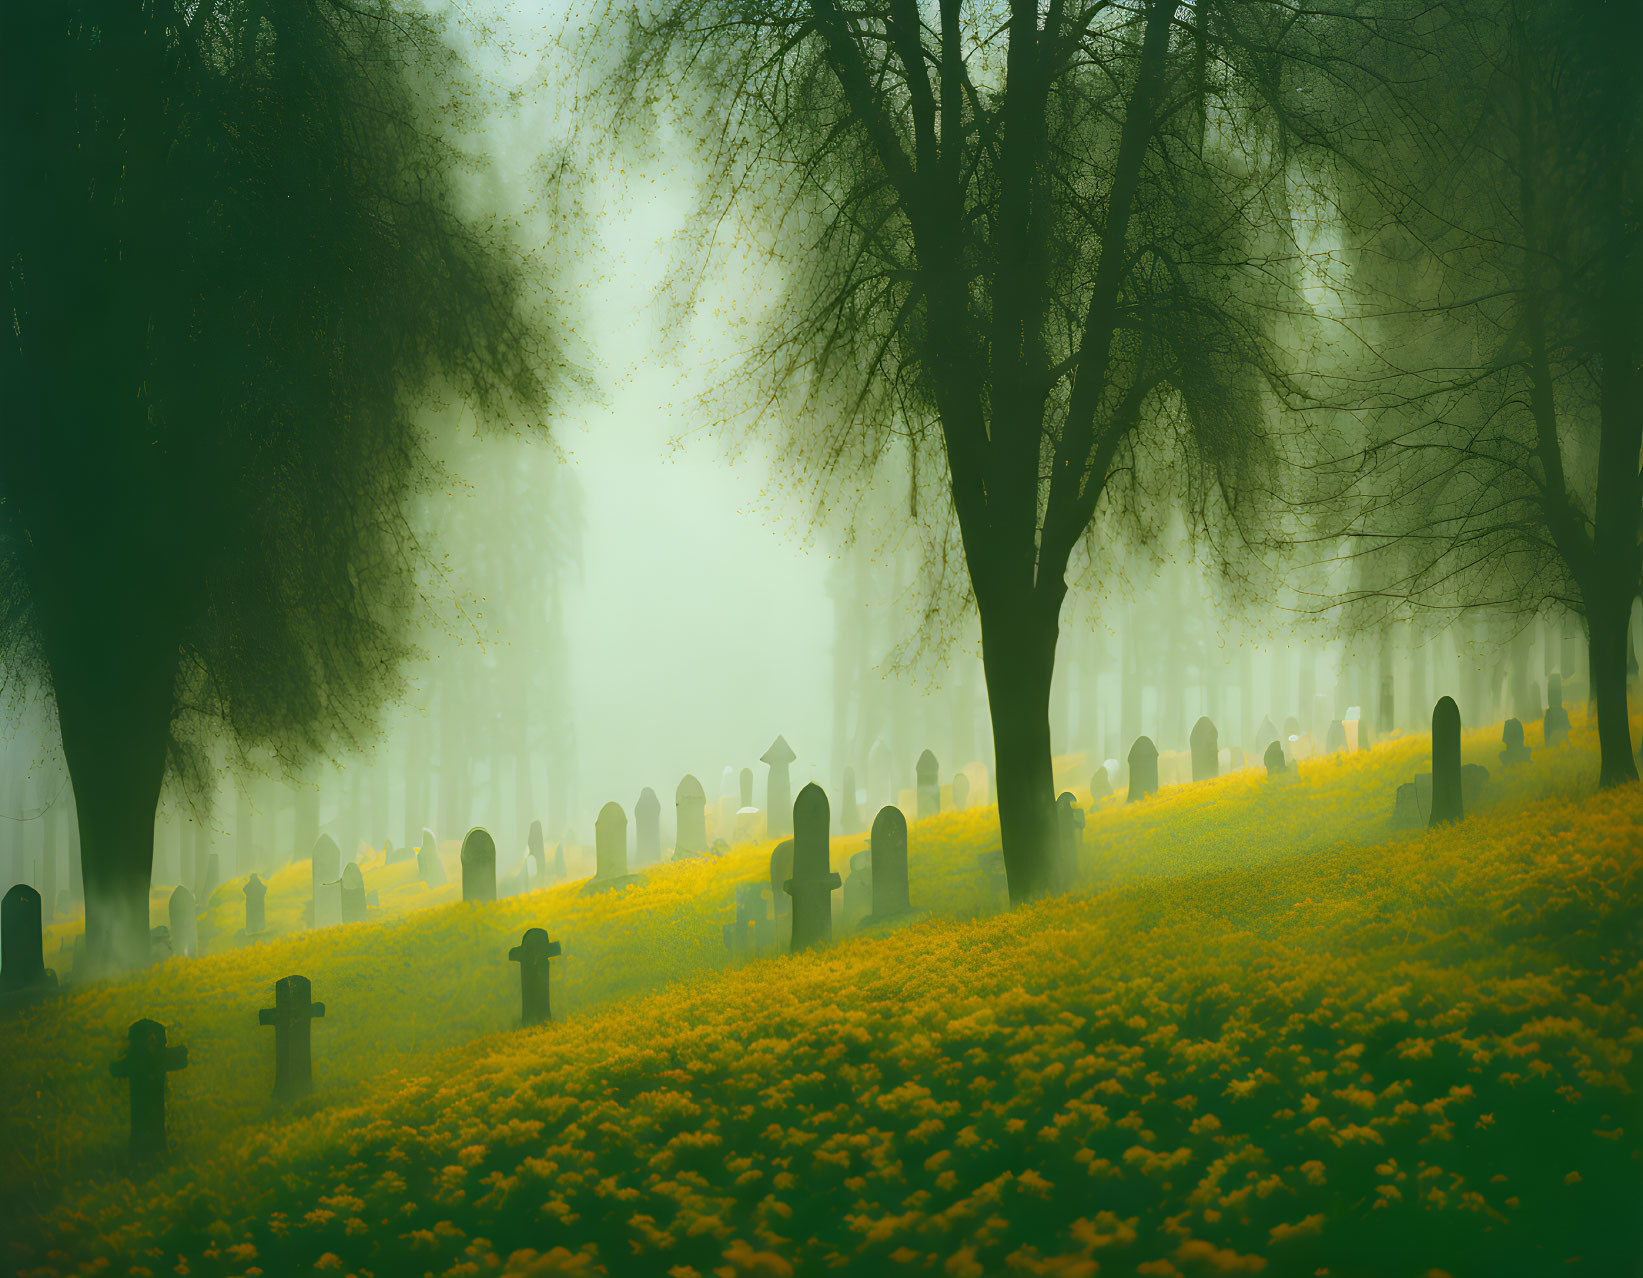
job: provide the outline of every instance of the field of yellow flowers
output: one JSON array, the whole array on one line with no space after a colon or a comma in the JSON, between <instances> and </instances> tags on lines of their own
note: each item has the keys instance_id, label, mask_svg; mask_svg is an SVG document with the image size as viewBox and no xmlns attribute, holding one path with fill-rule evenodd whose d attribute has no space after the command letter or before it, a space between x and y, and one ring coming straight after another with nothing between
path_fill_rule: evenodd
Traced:
<instances>
[{"instance_id":1,"label":"field of yellow flowers","mask_svg":"<svg viewBox=\"0 0 1643 1278\"><path fill-rule=\"evenodd\" d=\"M1493 754L1499 731L1467 737L1466 757L1493 765L1493 789L1461 827L1388 836L1392 784L1424 768L1422 740L1393 741L1364 754L1312 760L1282 784L1247 772L1092 811L1078 893L1006 914L974 862L997 838L990 810L946 814L914 825L910 853L917 920L891 933L845 934L828 952L728 966L718 927L732 916L733 884L766 874L769 844L655 869L629 893L585 898L572 884L476 908L456 901L163 966L133 981L73 990L7 1024L7 1164L0 1172L10 1269L25 1273L276 1274L772 1274L825 1272L1415 1275L1629 1273L1643 1250L1640 1086L1643 794L1582 797L1595 770L1589 732L1504 779ZM171 1077L172 1163L140 1182L119 1175L125 1097L106 1071L132 1018L151 1015L191 1050L189 1068ZM271 1034L255 1022L276 977L306 973L329 1012L314 1028L316 1095L290 1115L271 1110ZM517 974L505 951L533 923L565 942L552 1026L517 1031ZM290 898L307 881L305 864L269 892ZM840 870L859 839L834 841Z\"/></svg>"}]
</instances>

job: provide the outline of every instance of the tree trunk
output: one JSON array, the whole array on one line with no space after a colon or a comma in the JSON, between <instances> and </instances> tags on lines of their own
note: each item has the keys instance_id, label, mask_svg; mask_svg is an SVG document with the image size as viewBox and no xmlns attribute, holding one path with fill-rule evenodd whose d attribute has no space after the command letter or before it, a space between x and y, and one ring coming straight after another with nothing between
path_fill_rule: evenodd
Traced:
<instances>
[{"instance_id":1,"label":"tree trunk","mask_svg":"<svg viewBox=\"0 0 1643 1278\"><path fill-rule=\"evenodd\" d=\"M1631 599L1626 593L1590 593L1587 598L1591 695L1596 704L1600 753L1600 788L1638 781L1639 774L1630 736L1627 694L1627 649Z\"/></svg>"}]
</instances>

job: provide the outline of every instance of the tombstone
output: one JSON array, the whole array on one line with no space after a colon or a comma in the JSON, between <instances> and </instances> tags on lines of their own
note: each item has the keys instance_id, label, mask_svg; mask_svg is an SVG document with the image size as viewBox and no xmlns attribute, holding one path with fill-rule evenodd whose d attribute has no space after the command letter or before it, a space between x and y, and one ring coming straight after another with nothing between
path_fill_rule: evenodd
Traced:
<instances>
[{"instance_id":1,"label":"tombstone","mask_svg":"<svg viewBox=\"0 0 1643 1278\"><path fill-rule=\"evenodd\" d=\"M868 849L852 853L849 862L849 875L844 879L842 896L844 919L851 924L865 919L871 912L873 907L871 853Z\"/></svg>"},{"instance_id":2,"label":"tombstone","mask_svg":"<svg viewBox=\"0 0 1643 1278\"><path fill-rule=\"evenodd\" d=\"M627 821L626 814L618 803L610 800L600 811L595 823L596 857L595 874L583 891L600 891L623 886L637 880L640 876L628 874Z\"/></svg>"},{"instance_id":3,"label":"tombstone","mask_svg":"<svg viewBox=\"0 0 1643 1278\"><path fill-rule=\"evenodd\" d=\"M796 756L782 736L779 735L760 760L768 765L766 799L767 833L771 835L784 835L794 833L789 769Z\"/></svg>"},{"instance_id":4,"label":"tombstone","mask_svg":"<svg viewBox=\"0 0 1643 1278\"><path fill-rule=\"evenodd\" d=\"M843 772L842 785L842 800L841 833L848 835L858 832L860 825L854 769L846 765Z\"/></svg>"},{"instance_id":5,"label":"tombstone","mask_svg":"<svg viewBox=\"0 0 1643 1278\"><path fill-rule=\"evenodd\" d=\"M520 945L511 948L508 955L509 960L520 964L522 1024L529 1026L551 1021L549 960L562 954L561 944L550 940L547 931L533 926L525 932Z\"/></svg>"},{"instance_id":6,"label":"tombstone","mask_svg":"<svg viewBox=\"0 0 1643 1278\"><path fill-rule=\"evenodd\" d=\"M707 846L705 819L705 793L701 784L693 775L687 774L678 785L676 792L676 832L675 859L705 853Z\"/></svg>"},{"instance_id":7,"label":"tombstone","mask_svg":"<svg viewBox=\"0 0 1643 1278\"><path fill-rule=\"evenodd\" d=\"M193 958L198 956L197 926L196 908L193 895L185 885L179 885L173 891L168 902L168 916L173 953Z\"/></svg>"},{"instance_id":8,"label":"tombstone","mask_svg":"<svg viewBox=\"0 0 1643 1278\"><path fill-rule=\"evenodd\" d=\"M1083 831L1086 824L1086 816L1076 803L1071 791L1061 793L1056 803L1059 862L1059 876L1063 885L1069 885L1076 880L1078 869L1078 853L1083 841Z\"/></svg>"},{"instance_id":9,"label":"tombstone","mask_svg":"<svg viewBox=\"0 0 1643 1278\"><path fill-rule=\"evenodd\" d=\"M1255 748L1264 753L1266 745L1273 741L1279 740L1279 734L1277 728L1272 722L1270 716L1264 716L1257 728L1255 734Z\"/></svg>"},{"instance_id":10,"label":"tombstone","mask_svg":"<svg viewBox=\"0 0 1643 1278\"><path fill-rule=\"evenodd\" d=\"M163 1157L167 1151L165 1115L166 1074L187 1067L187 1047L182 1045L167 1046L165 1027L148 1018L130 1024L126 1056L112 1063L110 1070L112 1077L128 1079L130 1103L130 1153L134 1162L141 1163Z\"/></svg>"},{"instance_id":11,"label":"tombstone","mask_svg":"<svg viewBox=\"0 0 1643 1278\"><path fill-rule=\"evenodd\" d=\"M1554 672L1547 676L1546 687L1547 705L1543 715L1543 744L1548 748L1561 747L1566 741L1571 727L1569 716L1562 702L1562 681L1560 673Z\"/></svg>"},{"instance_id":12,"label":"tombstone","mask_svg":"<svg viewBox=\"0 0 1643 1278\"><path fill-rule=\"evenodd\" d=\"M778 843L772 851L770 865L771 888L774 914L779 918L790 913L791 901L783 885L793 876L794 846L792 839L785 839Z\"/></svg>"},{"instance_id":13,"label":"tombstone","mask_svg":"<svg viewBox=\"0 0 1643 1278\"><path fill-rule=\"evenodd\" d=\"M1345 752L1347 745L1344 723L1340 720L1331 720L1326 731L1325 749L1327 753Z\"/></svg>"},{"instance_id":14,"label":"tombstone","mask_svg":"<svg viewBox=\"0 0 1643 1278\"><path fill-rule=\"evenodd\" d=\"M868 776L867 795L868 806L892 804L896 799L893 782L893 757L890 748L882 739L877 739L869 751L867 765Z\"/></svg>"},{"instance_id":15,"label":"tombstone","mask_svg":"<svg viewBox=\"0 0 1643 1278\"><path fill-rule=\"evenodd\" d=\"M962 772L954 774L951 786L952 803L955 810L961 811L967 809L969 800L969 790L970 784L968 776Z\"/></svg>"},{"instance_id":16,"label":"tombstone","mask_svg":"<svg viewBox=\"0 0 1643 1278\"><path fill-rule=\"evenodd\" d=\"M1141 736L1136 739L1129 753L1128 759L1130 778L1127 802L1134 802L1156 793L1159 787L1158 774L1158 751L1149 737Z\"/></svg>"},{"instance_id":17,"label":"tombstone","mask_svg":"<svg viewBox=\"0 0 1643 1278\"><path fill-rule=\"evenodd\" d=\"M727 765L722 772L717 803L718 835L728 840L733 835L737 805L737 772L732 766Z\"/></svg>"},{"instance_id":18,"label":"tombstone","mask_svg":"<svg viewBox=\"0 0 1643 1278\"><path fill-rule=\"evenodd\" d=\"M644 787L636 802L634 811L635 829L635 861L639 866L659 863L661 851L659 818L660 810L659 798L651 787Z\"/></svg>"},{"instance_id":19,"label":"tombstone","mask_svg":"<svg viewBox=\"0 0 1643 1278\"><path fill-rule=\"evenodd\" d=\"M910 911L909 881L906 818L899 808L886 805L875 818L870 836L872 903L872 921L892 918Z\"/></svg>"},{"instance_id":20,"label":"tombstone","mask_svg":"<svg viewBox=\"0 0 1643 1278\"><path fill-rule=\"evenodd\" d=\"M1464 764L1461 769L1461 786L1464 808L1469 811L1480 801L1489 780L1488 768L1475 764Z\"/></svg>"},{"instance_id":21,"label":"tombstone","mask_svg":"<svg viewBox=\"0 0 1643 1278\"><path fill-rule=\"evenodd\" d=\"M265 912L265 901L267 886L256 873L251 873L243 890L245 899L245 932L247 936L258 935L266 929Z\"/></svg>"},{"instance_id":22,"label":"tombstone","mask_svg":"<svg viewBox=\"0 0 1643 1278\"><path fill-rule=\"evenodd\" d=\"M1191 731L1189 740L1191 756L1192 778L1194 782L1216 778L1219 774L1219 753L1218 734L1214 723L1205 715L1197 721Z\"/></svg>"},{"instance_id":23,"label":"tombstone","mask_svg":"<svg viewBox=\"0 0 1643 1278\"><path fill-rule=\"evenodd\" d=\"M464 837L460 850L460 858L462 877L462 899L466 902L492 902L497 899L496 854L494 839L483 827L476 826Z\"/></svg>"},{"instance_id":24,"label":"tombstone","mask_svg":"<svg viewBox=\"0 0 1643 1278\"><path fill-rule=\"evenodd\" d=\"M544 834L540 820L533 820L529 828L527 839L527 860L533 863L535 878L538 883L545 882L547 869Z\"/></svg>"},{"instance_id":25,"label":"tombstone","mask_svg":"<svg viewBox=\"0 0 1643 1278\"><path fill-rule=\"evenodd\" d=\"M739 792L739 807L744 808L754 807L754 773L750 767L744 767L739 774L738 780Z\"/></svg>"},{"instance_id":26,"label":"tombstone","mask_svg":"<svg viewBox=\"0 0 1643 1278\"><path fill-rule=\"evenodd\" d=\"M1361 752L1369 751L1372 747L1372 735L1370 721L1361 715L1357 721L1357 749Z\"/></svg>"},{"instance_id":27,"label":"tombstone","mask_svg":"<svg viewBox=\"0 0 1643 1278\"><path fill-rule=\"evenodd\" d=\"M1432 717L1432 802L1428 824L1434 826L1461 820L1464 812L1461 770L1461 722L1458 707L1452 698L1445 696L1437 702Z\"/></svg>"},{"instance_id":28,"label":"tombstone","mask_svg":"<svg viewBox=\"0 0 1643 1278\"><path fill-rule=\"evenodd\" d=\"M275 1027L275 1072L274 1101L280 1104L289 1104L307 1096L312 1090L311 1045L311 1021L325 1017L325 1004L312 1002L310 981L302 975L290 975L275 982L275 1007L258 1010L258 1025Z\"/></svg>"},{"instance_id":29,"label":"tombstone","mask_svg":"<svg viewBox=\"0 0 1643 1278\"><path fill-rule=\"evenodd\" d=\"M1097 767L1092 776L1089 787L1093 803L1109 796L1112 792L1111 781L1106 767L1102 765Z\"/></svg>"},{"instance_id":30,"label":"tombstone","mask_svg":"<svg viewBox=\"0 0 1643 1278\"><path fill-rule=\"evenodd\" d=\"M1506 720L1503 729L1503 743L1506 747L1499 756L1503 764L1509 766L1530 761L1531 750L1524 745L1524 730L1522 722L1517 717Z\"/></svg>"},{"instance_id":31,"label":"tombstone","mask_svg":"<svg viewBox=\"0 0 1643 1278\"><path fill-rule=\"evenodd\" d=\"M28 883L17 883L7 890L0 904L0 993L53 988L58 983L55 972L45 967L43 959L43 925L40 893Z\"/></svg>"},{"instance_id":32,"label":"tombstone","mask_svg":"<svg viewBox=\"0 0 1643 1278\"><path fill-rule=\"evenodd\" d=\"M923 819L940 813L939 765L932 751L925 749L916 762L916 805L917 819Z\"/></svg>"},{"instance_id":33,"label":"tombstone","mask_svg":"<svg viewBox=\"0 0 1643 1278\"><path fill-rule=\"evenodd\" d=\"M793 873L783 886L792 900L791 951L797 953L809 948L830 943L832 927L831 893L842 885L839 874L830 870L830 811L825 791L811 782L803 788L793 806Z\"/></svg>"},{"instance_id":34,"label":"tombstone","mask_svg":"<svg viewBox=\"0 0 1643 1278\"><path fill-rule=\"evenodd\" d=\"M344 868L341 876L340 893L341 922L364 922L366 915L366 896L362 873L356 862L350 862Z\"/></svg>"},{"instance_id":35,"label":"tombstone","mask_svg":"<svg viewBox=\"0 0 1643 1278\"><path fill-rule=\"evenodd\" d=\"M437 840L432 831L425 828L422 832L422 841L417 851L418 875L427 887L435 888L445 885L447 878L439 852Z\"/></svg>"},{"instance_id":36,"label":"tombstone","mask_svg":"<svg viewBox=\"0 0 1643 1278\"><path fill-rule=\"evenodd\" d=\"M1420 808L1417 783L1409 782L1398 785L1395 795L1395 807L1393 817L1393 829L1404 830L1420 828L1425 825L1425 817Z\"/></svg>"},{"instance_id":37,"label":"tombstone","mask_svg":"<svg viewBox=\"0 0 1643 1278\"><path fill-rule=\"evenodd\" d=\"M311 876L312 898L311 925L315 928L327 927L341 921L340 891L341 854L338 846L329 834L321 834L315 843L311 857Z\"/></svg>"},{"instance_id":38,"label":"tombstone","mask_svg":"<svg viewBox=\"0 0 1643 1278\"><path fill-rule=\"evenodd\" d=\"M1263 759L1268 777L1280 775L1286 771L1286 761L1282 744L1274 738L1266 747Z\"/></svg>"}]
</instances>

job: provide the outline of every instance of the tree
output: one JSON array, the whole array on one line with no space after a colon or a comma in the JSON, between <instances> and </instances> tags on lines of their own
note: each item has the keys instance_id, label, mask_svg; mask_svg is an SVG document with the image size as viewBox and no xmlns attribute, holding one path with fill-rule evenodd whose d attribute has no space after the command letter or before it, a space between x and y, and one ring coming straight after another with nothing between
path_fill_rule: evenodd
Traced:
<instances>
[{"instance_id":1,"label":"tree","mask_svg":"<svg viewBox=\"0 0 1643 1278\"><path fill-rule=\"evenodd\" d=\"M1286 6L1162 0L915 4L910 0L673 0L632 20L626 56L615 76L623 118L642 123L655 84L695 84L675 120L724 121L707 140L707 226L771 239L785 290L747 365L766 391L748 396L751 413L776 417L798 389L792 452L808 465L805 489L851 485L898 434L933 452L956 522L979 618L996 753L999 812L1010 894L1017 901L1054 889L1054 809L1048 707L1069 559L1096 522L1140 524L1165 505L1232 522L1253 521L1252 482L1267 473L1263 423L1288 395L1278 313L1296 314L1284 156L1319 136L1286 68L1330 75L1317 21Z\"/></svg>"},{"instance_id":2,"label":"tree","mask_svg":"<svg viewBox=\"0 0 1643 1278\"><path fill-rule=\"evenodd\" d=\"M185 11L164 0L7 6L0 35L6 118L0 160L6 191L0 223L9 312L0 365L7 424L0 441L0 629L7 663L27 662L51 688L82 829L89 963L103 971L146 961L155 804L166 769L188 777L212 738L269 746L289 769L328 746L359 741L395 684L412 559L401 503L421 471L417 404L439 390L466 396L482 414L529 413L546 401L552 365L542 327L520 306L524 285L506 244L459 214L460 150L430 86L462 86L461 69L435 23L416 11L325 2L268 7L245 0L205 0Z\"/></svg>"}]
</instances>

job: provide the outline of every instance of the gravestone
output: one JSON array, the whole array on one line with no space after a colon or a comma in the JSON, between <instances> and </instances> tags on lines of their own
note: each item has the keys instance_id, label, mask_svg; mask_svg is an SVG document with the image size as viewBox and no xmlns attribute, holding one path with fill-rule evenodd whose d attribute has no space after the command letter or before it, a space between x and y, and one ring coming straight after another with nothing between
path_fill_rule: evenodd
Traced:
<instances>
[{"instance_id":1,"label":"gravestone","mask_svg":"<svg viewBox=\"0 0 1643 1278\"><path fill-rule=\"evenodd\" d=\"M811 782L803 788L793 806L793 874L784 886L792 901L792 932L791 949L794 953L830 942L832 927L831 893L842 885L839 874L830 870L830 811L825 791Z\"/></svg>"},{"instance_id":2,"label":"gravestone","mask_svg":"<svg viewBox=\"0 0 1643 1278\"><path fill-rule=\"evenodd\" d=\"M793 839L785 839L778 843L772 851L770 865L771 890L774 914L778 917L790 914L791 901L783 885L793 876L794 854Z\"/></svg>"},{"instance_id":3,"label":"gravestone","mask_svg":"<svg viewBox=\"0 0 1643 1278\"><path fill-rule=\"evenodd\" d=\"M171 941L174 953L192 958L198 956L196 907L193 895L185 885L179 885L173 891L168 902L168 915Z\"/></svg>"},{"instance_id":4,"label":"gravestone","mask_svg":"<svg viewBox=\"0 0 1643 1278\"><path fill-rule=\"evenodd\" d=\"M869 751L867 765L868 782L867 787L867 803L870 808L894 803L893 755L887 743L878 738Z\"/></svg>"},{"instance_id":5,"label":"gravestone","mask_svg":"<svg viewBox=\"0 0 1643 1278\"><path fill-rule=\"evenodd\" d=\"M969 790L970 784L968 776L962 772L954 774L951 786L952 803L955 810L962 811L967 809L969 801Z\"/></svg>"},{"instance_id":6,"label":"gravestone","mask_svg":"<svg viewBox=\"0 0 1643 1278\"><path fill-rule=\"evenodd\" d=\"M1266 746L1263 761L1269 778L1274 776L1283 774L1286 770L1286 761L1282 744L1276 738Z\"/></svg>"},{"instance_id":7,"label":"gravestone","mask_svg":"<svg viewBox=\"0 0 1643 1278\"><path fill-rule=\"evenodd\" d=\"M1464 808L1470 811L1479 802L1487 786L1489 775L1488 768L1475 764L1464 764L1461 769L1461 786Z\"/></svg>"},{"instance_id":8,"label":"gravestone","mask_svg":"<svg viewBox=\"0 0 1643 1278\"><path fill-rule=\"evenodd\" d=\"M596 845L596 868L594 877L585 885L583 892L597 892L622 887L637 881L641 876L628 874L627 823L626 814L617 802L606 802L596 819L595 829Z\"/></svg>"},{"instance_id":9,"label":"gravestone","mask_svg":"<svg viewBox=\"0 0 1643 1278\"><path fill-rule=\"evenodd\" d=\"M842 804L841 831L847 835L858 832L860 824L854 769L846 765L843 772L842 785Z\"/></svg>"},{"instance_id":10,"label":"gravestone","mask_svg":"<svg viewBox=\"0 0 1643 1278\"><path fill-rule=\"evenodd\" d=\"M1550 749L1564 745L1571 727L1569 716L1562 702L1562 681L1560 673L1554 672L1547 676L1547 706L1543 716L1543 744Z\"/></svg>"},{"instance_id":11,"label":"gravestone","mask_svg":"<svg viewBox=\"0 0 1643 1278\"><path fill-rule=\"evenodd\" d=\"M1347 743L1344 723L1340 720L1331 720L1326 731L1325 749L1327 753L1338 753L1346 750Z\"/></svg>"},{"instance_id":12,"label":"gravestone","mask_svg":"<svg viewBox=\"0 0 1643 1278\"><path fill-rule=\"evenodd\" d=\"M925 749L916 762L916 806L917 818L921 820L940 813L939 763L931 750Z\"/></svg>"},{"instance_id":13,"label":"gravestone","mask_svg":"<svg viewBox=\"0 0 1643 1278\"><path fill-rule=\"evenodd\" d=\"M1524 730L1522 722L1517 717L1506 720L1503 729L1503 743L1506 748L1500 754L1501 762L1507 766L1530 762L1531 750L1524 745Z\"/></svg>"},{"instance_id":14,"label":"gravestone","mask_svg":"<svg viewBox=\"0 0 1643 1278\"><path fill-rule=\"evenodd\" d=\"M430 888L438 888L448 881L438 849L437 839L432 831L425 828L422 832L422 840L417 852L418 876Z\"/></svg>"},{"instance_id":15,"label":"gravestone","mask_svg":"<svg viewBox=\"0 0 1643 1278\"><path fill-rule=\"evenodd\" d=\"M245 931L248 936L261 934L266 928L265 913L265 901L267 886L256 873L251 873L243 890L245 899Z\"/></svg>"},{"instance_id":16,"label":"gravestone","mask_svg":"<svg viewBox=\"0 0 1643 1278\"><path fill-rule=\"evenodd\" d=\"M546 882L547 869L544 834L540 820L533 820L529 828L527 839L527 860L534 862L534 877L536 885L540 886ZM647 790L643 793L654 793Z\"/></svg>"},{"instance_id":17,"label":"gravestone","mask_svg":"<svg viewBox=\"0 0 1643 1278\"><path fill-rule=\"evenodd\" d=\"M312 1002L310 981L302 975L290 975L275 982L275 1007L258 1010L258 1024L275 1028L275 1067L274 1100L280 1104L289 1104L307 1096L312 1090L311 1043L311 1022L325 1016L325 1004Z\"/></svg>"},{"instance_id":18,"label":"gravestone","mask_svg":"<svg viewBox=\"0 0 1643 1278\"><path fill-rule=\"evenodd\" d=\"M356 862L350 862L344 868L341 876L340 891L341 922L363 922L367 914L366 895L362 873Z\"/></svg>"},{"instance_id":19,"label":"gravestone","mask_svg":"<svg viewBox=\"0 0 1643 1278\"><path fill-rule=\"evenodd\" d=\"M550 992L550 959L562 955L561 943L550 940L547 931L534 926L524 933L521 944L510 949L508 959L520 964L522 1024L529 1026L551 1021Z\"/></svg>"},{"instance_id":20,"label":"gravestone","mask_svg":"<svg viewBox=\"0 0 1643 1278\"><path fill-rule=\"evenodd\" d=\"M27 990L49 990L58 984L55 972L45 967L43 959L43 925L40 893L28 883L17 883L9 888L0 902L0 993Z\"/></svg>"},{"instance_id":21,"label":"gravestone","mask_svg":"<svg viewBox=\"0 0 1643 1278\"><path fill-rule=\"evenodd\" d=\"M1092 801L1098 801L1109 796L1112 792L1111 781L1106 767L1102 765L1097 767L1090 781L1090 790Z\"/></svg>"},{"instance_id":22,"label":"gravestone","mask_svg":"<svg viewBox=\"0 0 1643 1278\"><path fill-rule=\"evenodd\" d=\"M761 758L768 766L766 798L767 833L774 836L793 833L793 814L789 770L796 756L782 736L780 734Z\"/></svg>"},{"instance_id":23,"label":"gravestone","mask_svg":"<svg viewBox=\"0 0 1643 1278\"><path fill-rule=\"evenodd\" d=\"M1458 707L1452 698L1445 696L1437 702L1432 717L1432 802L1428 824L1434 826L1463 819L1464 810L1461 771L1461 722Z\"/></svg>"},{"instance_id":24,"label":"gravestone","mask_svg":"<svg viewBox=\"0 0 1643 1278\"><path fill-rule=\"evenodd\" d=\"M892 918L910 911L907 829L905 817L899 808L886 805L875 817L869 842L872 898L872 921Z\"/></svg>"},{"instance_id":25,"label":"gravestone","mask_svg":"<svg viewBox=\"0 0 1643 1278\"><path fill-rule=\"evenodd\" d=\"M751 768L744 767L739 774L738 780L739 796L739 807L744 808L754 807L754 774Z\"/></svg>"},{"instance_id":26,"label":"gravestone","mask_svg":"<svg viewBox=\"0 0 1643 1278\"><path fill-rule=\"evenodd\" d=\"M722 772L717 805L718 836L729 840L733 834L735 823L735 814L738 806L737 797L738 780L736 770L731 766L727 765Z\"/></svg>"},{"instance_id":27,"label":"gravestone","mask_svg":"<svg viewBox=\"0 0 1643 1278\"><path fill-rule=\"evenodd\" d=\"M484 903L497 900L496 853L494 838L482 827L475 826L464 838L460 850L460 858L462 877L462 899L467 902Z\"/></svg>"},{"instance_id":28,"label":"gravestone","mask_svg":"<svg viewBox=\"0 0 1643 1278\"><path fill-rule=\"evenodd\" d=\"M1214 778L1219 775L1219 753L1218 734L1214 723L1205 715L1197 721L1191 731L1189 740L1191 756L1192 778L1195 782Z\"/></svg>"},{"instance_id":29,"label":"gravestone","mask_svg":"<svg viewBox=\"0 0 1643 1278\"><path fill-rule=\"evenodd\" d=\"M852 854L849 861L849 872L843 883L842 900L844 917L847 923L856 923L864 919L871 913L873 906L871 852L866 849Z\"/></svg>"},{"instance_id":30,"label":"gravestone","mask_svg":"<svg viewBox=\"0 0 1643 1278\"><path fill-rule=\"evenodd\" d=\"M1372 735L1370 721L1365 717L1361 716L1357 721L1357 747L1360 752L1367 751L1372 748Z\"/></svg>"},{"instance_id":31,"label":"gravestone","mask_svg":"<svg viewBox=\"0 0 1643 1278\"><path fill-rule=\"evenodd\" d=\"M705 792L700 782L692 775L687 774L678 785L676 792L676 832L675 859L706 853L707 843L705 822Z\"/></svg>"},{"instance_id":32,"label":"gravestone","mask_svg":"<svg viewBox=\"0 0 1643 1278\"><path fill-rule=\"evenodd\" d=\"M127 1055L111 1064L110 1070L112 1077L128 1079L130 1104L130 1153L134 1162L142 1163L163 1157L167 1151L165 1112L166 1074L187 1067L187 1047L182 1045L167 1046L165 1027L149 1018L129 1025Z\"/></svg>"},{"instance_id":33,"label":"gravestone","mask_svg":"<svg viewBox=\"0 0 1643 1278\"><path fill-rule=\"evenodd\" d=\"M1272 722L1270 716L1264 716L1256 730L1255 737L1255 749L1262 752L1264 757L1266 746L1271 742L1279 740L1279 734L1277 728Z\"/></svg>"},{"instance_id":34,"label":"gravestone","mask_svg":"<svg viewBox=\"0 0 1643 1278\"><path fill-rule=\"evenodd\" d=\"M1393 826L1394 830L1404 830L1420 828L1426 824L1426 818L1420 807L1418 788L1415 782L1399 784L1396 790Z\"/></svg>"},{"instance_id":35,"label":"gravestone","mask_svg":"<svg viewBox=\"0 0 1643 1278\"><path fill-rule=\"evenodd\" d=\"M315 843L311 857L311 875L312 897L311 923L314 928L330 926L341 921L340 890L341 855L338 846L329 834L321 834Z\"/></svg>"},{"instance_id":36,"label":"gravestone","mask_svg":"<svg viewBox=\"0 0 1643 1278\"><path fill-rule=\"evenodd\" d=\"M636 802L634 811L635 829L635 860L638 865L651 865L660 861L661 850L659 821L660 807L659 798L651 787L644 787Z\"/></svg>"},{"instance_id":37,"label":"gravestone","mask_svg":"<svg viewBox=\"0 0 1643 1278\"><path fill-rule=\"evenodd\" d=\"M1058 843L1058 873L1062 886L1070 885L1076 880L1078 869L1078 854L1083 842L1083 832L1087 819L1085 814L1076 803L1074 795L1070 791L1061 793L1057 800L1056 808Z\"/></svg>"},{"instance_id":38,"label":"gravestone","mask_svg":"<svg viewBox=\"0 0 1643 1278\"><path fill-rule=\"evenodd\" d=\"M1136 739L1129 753L1128 759L1130 778L1127 802L1134 802L1156 793L1159 787L1158 774L1158 751L1149 737L1141 736Z\"/></svg>"}]
</instances>

